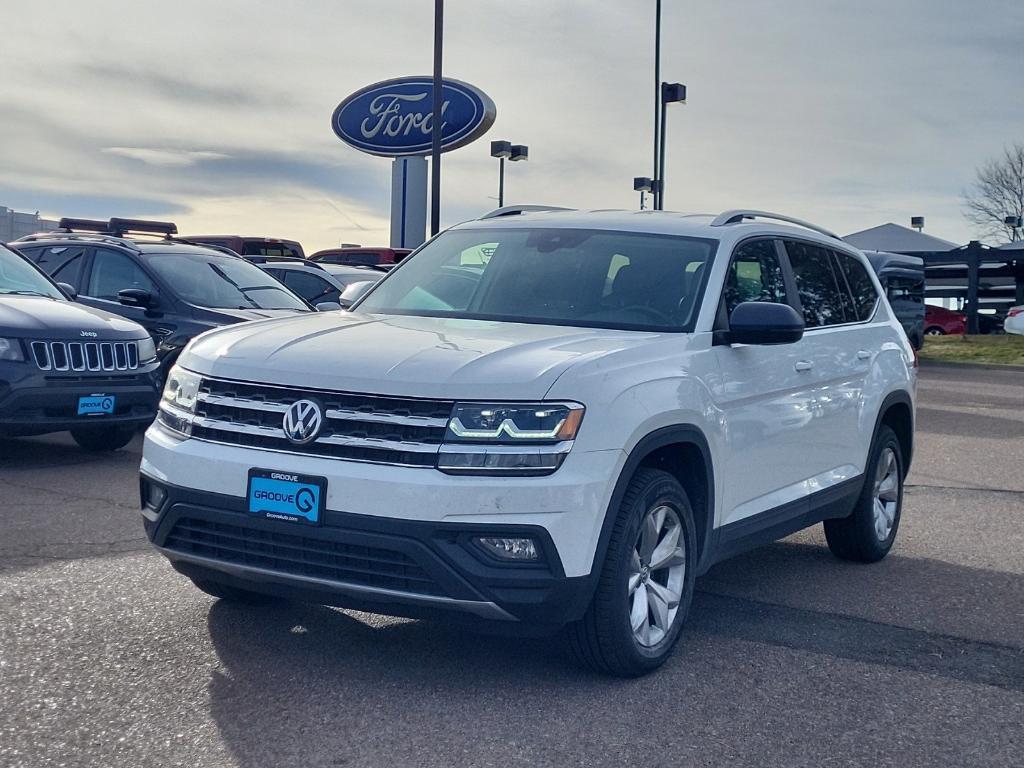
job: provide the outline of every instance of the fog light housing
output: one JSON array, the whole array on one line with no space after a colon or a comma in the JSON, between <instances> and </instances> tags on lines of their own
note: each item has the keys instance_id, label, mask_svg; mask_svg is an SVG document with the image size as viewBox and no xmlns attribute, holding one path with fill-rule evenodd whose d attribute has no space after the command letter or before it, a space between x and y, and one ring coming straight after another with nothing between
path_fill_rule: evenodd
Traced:
<instances>
[{"instance_id":1,"label":"fog light housing","mask_svg":"<svg viewBox=\"0 0 1024 768\"><path fill-rule=\"evenodd\" d=\"M502 560L517 562L539 561L540 557L540 551L534 538L521 537L478 536L473 540L488 553Z\"/></svg>"}]
</instances>

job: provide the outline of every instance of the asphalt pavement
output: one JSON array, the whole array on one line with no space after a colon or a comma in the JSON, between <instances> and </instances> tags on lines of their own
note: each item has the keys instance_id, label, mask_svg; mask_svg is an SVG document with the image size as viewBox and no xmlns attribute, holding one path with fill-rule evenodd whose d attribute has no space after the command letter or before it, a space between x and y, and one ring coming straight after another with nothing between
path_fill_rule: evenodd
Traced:
<instances>
[{"instance_id":1,"label":"asphalt pavement","mask_svg":"<svg viewBox=\"0 0 1024 768\"><path fill-rule=\"evenodd\" d=\"M137 484L140 440L111 456L84 455L66 435L0 442L0 767L12 766L500 766L1024 766L1024 372L925 368L921 372L917 445L899 536L891 556L875 566L841 563L825 548L820 526L717 566L699 582L689 625L673 658L658 672L640 680L611 680L579 669L557 639L513 639L469 634L451 627L298 604L246 610L207 598L146 547L138 511Z\"/></svg>"}]
</instances>

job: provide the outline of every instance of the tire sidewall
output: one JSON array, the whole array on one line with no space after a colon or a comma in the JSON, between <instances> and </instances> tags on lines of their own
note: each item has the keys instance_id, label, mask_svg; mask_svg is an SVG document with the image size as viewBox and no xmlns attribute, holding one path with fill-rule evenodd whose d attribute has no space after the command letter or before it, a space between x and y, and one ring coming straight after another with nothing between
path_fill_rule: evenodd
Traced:
<instances>
[{"instance_id":1,"label":"tire sidewall","mask_svg":"<svg viewBox=\"0 0 1024 768\"><path fill-rule=\"evenodd\" d=\"M682 487L667 473L658 472L659 477L646 485L638 496L625 502L621 514L627 515L622 537L616 543L615 558L608 564L615 569L610 585L612 593L600 596L609 603L605 608L613 612L615 630L619 637L620 647L627 649L637 665L652 669L662 664L678 640L692 601L695 579L696 557L695 527L690 503ZM648 511L663 504L672 508L678 516L683 529L687 562L683 591L673 627L663 640L648 649L636 642L629 620L628 574L632 552L642 521Z\"/></svg>"},{"instance_id":2,"label":"tire sidewall","mask_svg":"<svg viewBox=\"0 0 1024 768\"><path fill-rule=\"evenodd\" d=\"M882 426L873 444L865 476L865 483L855 512L858 534L865 551L871 553L874 559L880 559L886 555L893 545L901 522L904 493L904 461L900 444L896 435L888 426ZM874 486L878 462L885 448L891 448L894 452L897 464L898 480L897 506L892 528L885 542L879 540L874 530Z\"/></svg>"}]
</instances>

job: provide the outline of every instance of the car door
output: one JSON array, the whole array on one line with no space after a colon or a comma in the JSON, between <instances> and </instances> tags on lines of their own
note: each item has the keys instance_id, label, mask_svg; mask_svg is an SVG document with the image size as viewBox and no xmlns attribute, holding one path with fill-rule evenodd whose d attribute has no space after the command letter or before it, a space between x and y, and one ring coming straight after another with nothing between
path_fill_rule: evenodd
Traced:
<instances>
[{"instance_id":1,"label":"car door","mask_svg":"<svg viewBox=\"0 0 1024 768\"><path fill-rule=\"evenodd\" d=\"M82 277L78 300L88 305L111 312L135 321L146 327L156 340L169 334L162 311L129 306L120 303L117 296L120 290L134 288L148 291L159 301L163 300L154 280L138 262L126 253L109 248L95 247Z\"/></svg>"},{"instance_id":2,"label":"car door","mask_svg":"<svg viewBox=\"0 0 1024 768\"><path fill-rule=\"evenodd\" d=\"M809 403L811 416L805 435L806 484L808 492L820 490L854 478L863 471L862 441L859 437L861 402L865 376L870 363L871 344L861 337L858 318L834 251L815 243L787 238L784 242L806 327L800 364L807 369L802 373L812 386L813 393Z\"/></svg>"},{"instance_id":3,"label":"car door","mask_svg":"<svg viewBox=\"0 0 1024 768\"><path fill-rule=\"evenodd\" d=\"M713 348L720 376L712 382L712 393L724 422L725 450L721 461L723 477L729 478L722 488L721 525L740 523L799 497L809 474L807 452L808 428L814 418L815 383L806 365L812 344L802 340L791 344L777 345L716 344ZM733 251L720 299L716 330L728 330L728 317L738 304L749 300L788 304L800 310L782 244L772 238L757 238L741 242Z\"/></svg>"}]
</instances>

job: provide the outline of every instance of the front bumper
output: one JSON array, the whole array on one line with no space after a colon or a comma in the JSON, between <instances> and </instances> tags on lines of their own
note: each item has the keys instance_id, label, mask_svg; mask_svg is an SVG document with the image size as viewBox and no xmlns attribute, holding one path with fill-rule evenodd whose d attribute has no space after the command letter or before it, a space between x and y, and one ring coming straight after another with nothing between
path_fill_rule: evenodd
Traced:
<instances>
[{"instance_id":1,"label":"front bumper","mask_svg":"<svg viewBox=\"0 0 1024 768\"><path fill-rule=\"evenodd\" d=\"M156 375L152 370L114 376L45 376L40 373L25 380L7 383L5 387L0 387L0 435L32 435L87 427L122 424L147 424L155 418L159 394ZM77 411L79 397L99 394L110 395L116 397L114 413L100 416L78 416Z\"/></svg>"},{"instance_id":2,"label":"front bumper","mask_svg":"<svg viewBox=\"0 0 1024 768\"><path fill-rule=\"evenodd\" d=\"M304 600L388 614L412 616L441 613L487 620L516 621L532 625L558 625L582 617L594 588L591 567L620 452L571 453L561 468L549 477L517 478L450 477L430 468L412 468L297 456L190 440L180 441L155 424L147 433L142 466L143 513L148 537L184 574ZM253 467L323 476L329 479L323 525L309 526L265 519L247 513L245 496L248 471ZM530 564L498 562L471 542L474 535L529 535L539 544L543 560ZM161 503L145 505L155 494Z\"/></svg>"}]
</instances>

